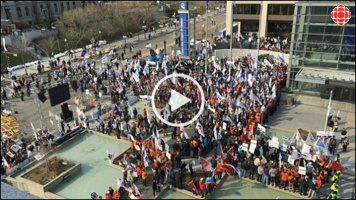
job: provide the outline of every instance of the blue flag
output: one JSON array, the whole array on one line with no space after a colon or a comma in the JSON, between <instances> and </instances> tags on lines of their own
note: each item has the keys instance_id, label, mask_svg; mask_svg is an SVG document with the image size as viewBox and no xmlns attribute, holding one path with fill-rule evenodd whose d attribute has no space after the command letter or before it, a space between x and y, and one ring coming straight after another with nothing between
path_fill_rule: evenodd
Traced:
<instances>
[{"instance_id":1,"label":"blue flag","mask_svg":"<svg viewBox=\"0 0 356 200\"><path fill-rule=\"evenodd\" d=\"M209 3L210 2L206 1L206 7L208 8Z\"/></svg>"},{"instance_id":2,"label":"blue flag","mask_svg":"<svg viewBox=\"0 0 356 200\"><path fill-rule=\"evenodd\" d=\"M282 136L282 139L290 143L292 143L292 139L288 137L284 136Z\"/></svg>"}]
</instances>

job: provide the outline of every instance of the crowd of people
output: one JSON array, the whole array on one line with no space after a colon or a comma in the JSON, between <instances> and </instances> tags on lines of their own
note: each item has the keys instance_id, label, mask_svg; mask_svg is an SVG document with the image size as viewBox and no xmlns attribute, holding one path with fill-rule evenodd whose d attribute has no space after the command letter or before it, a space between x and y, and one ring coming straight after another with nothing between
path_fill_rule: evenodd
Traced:
<instances>
[{"instance_id":1,"label":"crowd of people","mask_svg":"<svg viewBox=\"0 0 356 200\"><path fill-rule=\"evenodd\" d=\"M329 162L329 157L320 156L316 160L313 153L307 156L296 157L295 162L288 162L288 156L300 152L296 146L290 146L282 151L269 143L270 138L265 134L261 125L267 123L269 118L277 111L281 96L281 88L285 87L287 66L283 59L275 59L267 58L259 63L254 63L251 55L236 59L230 60L226 57L214 60L208 55L208 75L192 71L188 72L202 87L206 101L204 111L195 124L195 130L193 135L189 136L186 131L187 127L170 127L153 116L149 116L145 109L142 114L131 108L127 95L128 91L132 91L136 96L150 94L157 82L166 75L174 73L174 68L179 62L179 56L162 57L161 61L152 67L148 61L126 59L122 58L118 63L119 54L113 52L110 62L106 61L102 66L86 59L76 64L63 61L60 69L53 72L46 81L39 81L37 77L33 76L32 81L36 82L37 87L54 80L67 81L79 76L78 83L69 82L75 91L77 87L81 93L90 88L97 95L101 92L105 95L110 93L112 106L112 112L106 111L104 114L100 103L97 104L97 120L94 122L97 130L110 135L115 130L118 138L125 132L131 139L131 162L128 162L130 155L125 155L122 161L122 167L123 181L119 180L120 186L117 190L109 190L105 198L119 198L126 190L129 196L136 198L142 198L135 184L142 184L148 187L146 167L153 165L154 177L151 185L154 197L161 184L169 183L174 187L183 188L185 171L189 171L191 176L194 177L193 162L185 163L184 158L198 158L199 162L203 162L203 158L213 149L214 153L210 160L211 166L211 173L205 178L193 181L197 190L192 186L193 193L206 197L215 187L217 179L221 179L223 171L229 171L229 165L242 177L248 177L264 184L282 188L288 190L312 197L320 195L320 190L324 183L328 183L331 176L332 184L330 198L339 197L338 182L341 173L339 169L332 175L332 169L327 167ZM171 88L185 96L189 97L192 101L171 113L168 106L168 116L163 109L161 115L170 122L175 123L188 122L199 109L203 100L201 92L193 82L185 83L183 79L177 78L168 80L159 87L156 100L165 104L169 101ZM34 146L27 142L22 143L23 147L13 158L7 154L12 145L9 139L3 145L3 158L13 165L26 158L25 154L34 150ZM168 152L164 140L160 139L158 129L165 135L170 134L174 141ZM49 134L33 141L35 144L42 141L43 145L54 139ZM254 140L256 146L254 151L250 153L243 149L244 144L251 145ZM60 122L60 128L63 134L71 130L70 125ZM306 167L306 175L301 175L297 172L299 167ZM204 65L204 58L206 54L200 52L200 64ZM81 124L89 129L89 119L87 118ZM73 126L81 126L79 120L75 120ZM25 84L19 82L20 88L28 84L24 79ZM337 156L336 162L340 162L341 157ZM110 83L105 86L104 81ZM121 125L121 120L126 122ZM17 83L16 78L13 83Z\"/></svg>"}]
</instances>

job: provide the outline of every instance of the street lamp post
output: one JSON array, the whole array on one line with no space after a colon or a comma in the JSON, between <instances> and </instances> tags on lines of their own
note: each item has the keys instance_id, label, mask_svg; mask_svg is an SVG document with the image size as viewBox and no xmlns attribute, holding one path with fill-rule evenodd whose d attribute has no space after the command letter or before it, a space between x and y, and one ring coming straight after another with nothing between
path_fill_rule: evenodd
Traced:
<instances>
[{"instance_id":1,"label":"street lamp post","mask_svg":"<svg viewBox=\"0 0 356 200\"><path fill-rule=\"evenodd\" d=\"M264 117L264 113L266 109L264 105L262 105L261 110L262 111L261 124L261 125L265 124L263 123Z\"/></svg>"},{"instance_id":2,"label":"street lamp post","mask_svg":"<svg viewBox=\"0 0 356 200\"><path fill-rule=\"evenodd\" d=\"M4 36L2 39L3 41L3 45L6 59L7 63L8 70L10 67L10 65L8 57L6 51L7 53L7 50L5 46L6 46L5 40Z\"/></svg>"},{"instance_id":3,"label":"street lamp post","mask_svg":"<svg viewBox=\"0 0 356 200\"><path fill-rule=\"evenodd\" d=\"M67 39L66 38L64 39L65 45L65 49L68 51L69 51L67 44ZM68 52L68 53L69 53L70 52Z\"/></svg>"},{"instance_id":4,"label":"street lamp post","mask_svg":"<svg viewBox=\"0 0 356 200\"><path fill-rule=\"evenodd\" d=\"M207 41L208 31L208 0L206 3L206 16L205 29L206 27L205 36L205 50L206 48L205 60L204 65L205 63L205 75L207 75L207 61L208 57L207 59L208 55Z\"/></svg>"}]
</instances>

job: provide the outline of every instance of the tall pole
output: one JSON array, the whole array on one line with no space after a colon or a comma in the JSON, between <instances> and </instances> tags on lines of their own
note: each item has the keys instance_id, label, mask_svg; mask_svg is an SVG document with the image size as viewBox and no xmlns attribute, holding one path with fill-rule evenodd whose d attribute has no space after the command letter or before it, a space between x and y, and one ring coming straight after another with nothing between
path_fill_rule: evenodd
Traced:
<instances>
[{"instance_id":1,"label":"tall pole","mask_svg":"<svg viewBox=\"0 0 356 200\"><path fill-rule=\"evenodd\" d=\"M193 13L194 17L193 19L194 21L194 29L193 27L194 31L194 39L193 37L194 41L194 51L193 53L194 57L193 62L193 66L194 66L196 71L197 71L196 67L195 63L196 65L196 55L197 57L196 52L196 11L195 9Z\"/></svg>"},{"instance_id":2,"label":"tall pole","mask_svg":"<svg viewBox=\"0 0 356 200\"><path fill-rule=\"evenodd\" d=\"M208 28L208 0L206 3L206 27L205 42L205 50L206 48L205 63L204 61L205 65L205 73L207 76L207 59L208 53L207 44Z\"/></svg>"},{"instance_id":3,"label":"tall pole","mask_svg":"<svg viewBox=\"0 0 356 200\"><path fill-rule=\"evenodd\" d=\"M259 56L260 44L260 29L258 33L257 44L257 57L256 61L258 65ZM264 2L261 2L260 7L260 12L259 23L261 23L262 19L262 11L263 7L262 3ZM256 69L257 71L257 68Z\"/></svg>"},{"instance_id":4,"label":"tall pole","mask_svg":"<svg viewBox=\"0 0 356 200\"><path fill-rule=\"evenodd\" d=\"M332 102L333 90L332 91L331 89L330 94L329 100L328 107L326 115L324 130L324 133L326 133L328 120L329 116L329 114L331 107Z\"/></svg>"},{"instance_id":5,"label":"tall pole","mask_svg":"<svg viewBox=\"0 0 356 200\"><path fill-rule=\"evenodd\" d=\"M231 25L230 40L230 60L232 60L232 47L233 33L233 9L234 3L231 7L231 17L232 15L231 20ZM235 4L235 1L234 2Z\"/></svg>"}]
</instances>

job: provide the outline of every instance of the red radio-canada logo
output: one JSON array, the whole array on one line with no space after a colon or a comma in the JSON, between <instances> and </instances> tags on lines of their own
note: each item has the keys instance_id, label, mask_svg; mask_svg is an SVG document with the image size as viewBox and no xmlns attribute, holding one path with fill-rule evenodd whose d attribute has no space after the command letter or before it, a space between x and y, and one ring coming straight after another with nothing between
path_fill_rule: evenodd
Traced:
<instances>
[{"instance_id":1,"label":"red radio-canada logo","mask_svg":"<svg viewBox=\"0 0 356 200\"><path fill-rule=\"evenodd\" d=\"M343 5L337 5L339 6L335 7L331 13L331 17L335 23L339 25L343 25L347 23L351 17L351 12L349 12L349 9Z\"/></svg>"}]
</instances>

